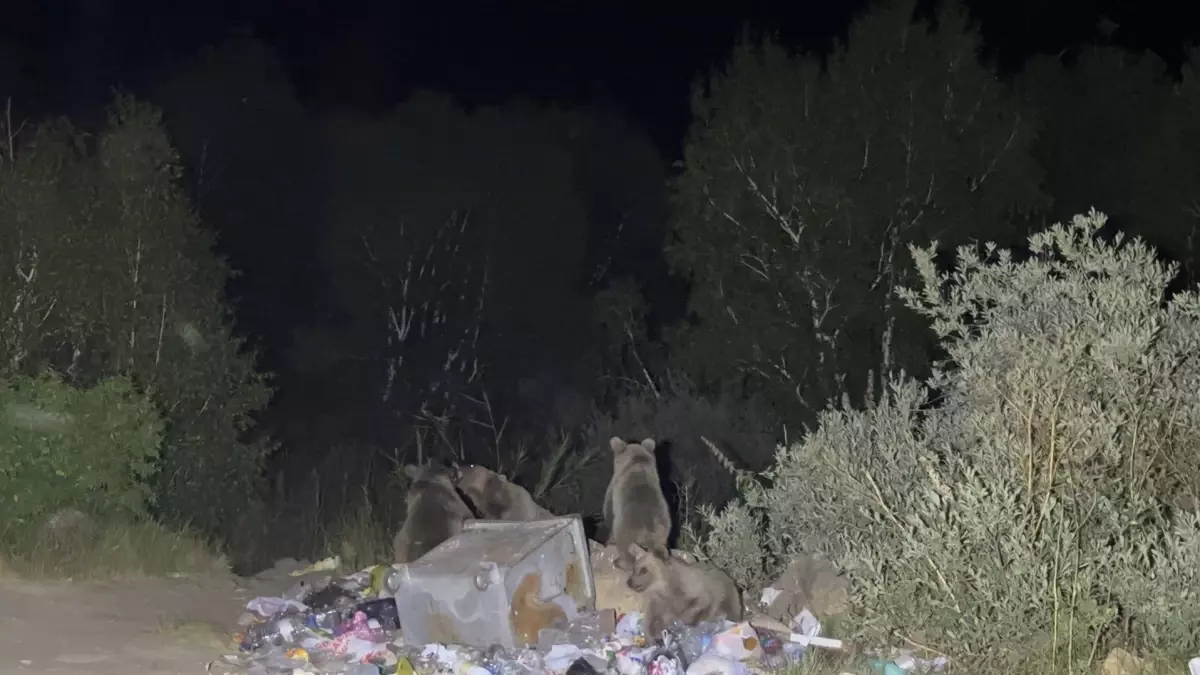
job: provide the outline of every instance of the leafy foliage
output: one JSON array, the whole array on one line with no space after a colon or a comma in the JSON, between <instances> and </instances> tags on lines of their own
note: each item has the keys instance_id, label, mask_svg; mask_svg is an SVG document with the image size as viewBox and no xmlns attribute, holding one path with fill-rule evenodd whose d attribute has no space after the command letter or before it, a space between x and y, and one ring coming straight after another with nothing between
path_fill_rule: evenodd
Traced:
<instances>
[{"instance_id":1,"label":"leafy foliage","mask_svg":"<svg viewBox=\"0 0 1200 675\"><path fill-rule=\"evenodd\" d=\"M1039 171L1028 151L1035 129L1016 99L975 59L979 40L958 3L943 3L935 25L913 20L914 1L884 3L852 23L849 39L823 62L814 57L792 56L774 42L737 47L725 72L714 75L692 104L696 119L685 152L685 171L675 184L674 244L668 251L674 269L692 280L691 308L698 320L671 341L678 363L699 382L744 382L767 394L784 415L822 408L826 401L848 393L858 399L899 367L923 367L929 355L924 331L895 300L894 290L912 275L902 259L906 243L939 237L958 242L984 234L1004 240L1015 236L1008 215L1040 202Z\"/></svg>"},{"instance_id":2,"label":"leafy foliage","mask_svg":"<svg viewBox=\"0 0 1200 675\"><path fill-rule=\"evenodd\" d=\"M224 533L255 494L266 443L244 439L254 412L265 406L270 392L230 327L223 289L229 271L213 253L211 235L201 227L178 184L179 166L155 108L121 95L110 108L106 127L93 139L61 120L42 124L0 170L0 302L13 310L0 325L0 375L34 374L48 367L63 373L68 383L85 386L115 375L127 375L166 415L165 443L154 487L161 513L213 533Z\"/></svg>"},{"instance_id":3,"label":"leafy foliage","mask_svg":"<svg viewBox=\"0 0 1200 675\"><path fill-rule=\"evenodd\" d=\"M1200 650L1200 531L1196 477L1200 406L1194 394L1200 381L1200 297L1189 291L1164 302L1165 290L1177 268L1156 262L1154 250L1137 240L1106 243L1097 236L1106 219L1094 212L1029 238L1031 260L1016 262L1011 252L988 245L984 255L964 246L953 274L939 274L933 263L935 248L913 251L924 288L901 293L908 304L929 318L951 357L925 386L905 377L895 380L879 405L865 411L828 410L805 440L780 450L764 486L746 491L746 505L722 513L706 546L747 579L761 578L800 550L826 556L846 571L855 586L860 635L879 642L900 637L951 655L969 673L986 664L1012 672L1086 669L1114 642L1144 645L1159 653L1181 656ZM746 542L746 530L756 530L767 559Z\"/></svg>"},{"instance_id":4,"label":"leafy foliage","mask_svg":"<svg viewBox=\"0 0 1200 675\"><path fill-rule=\"evenodd\" d=\"M19 377L6 381L0 389L0 492L7 528L20 529L38 525L39 519L63 508L76 508L101 517L143 516L153 499L149 479L157 467L165 421L149 399L137 392L127 377L109 377L86 389L75 388L50 374L35 378Z\"/></svg>"}]
</instances>

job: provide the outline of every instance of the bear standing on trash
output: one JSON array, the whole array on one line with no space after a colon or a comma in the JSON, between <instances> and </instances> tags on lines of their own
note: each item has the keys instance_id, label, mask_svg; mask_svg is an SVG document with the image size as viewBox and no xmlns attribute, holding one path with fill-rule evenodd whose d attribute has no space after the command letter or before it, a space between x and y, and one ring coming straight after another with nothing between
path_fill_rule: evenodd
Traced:
<instances>
[{"instance_id":1,"label":"bear standing on trash","mask_svg":"<svg viewBox=\"0 0 1200 675\"><path fill-rule=\"evenodd\" d=\"M665 559L670 555L667 546L671 525L670 511L661 488L654 452L657 443L650 437L639 443L628 443L614 436L610 441L614 462L614 472L605 494L603 513L609 532L609 544L616 544L618 556L614 563L617 569L628 572L633 568L634 555L629 548L635 544Z\"/></svg>"},{"instance_id":2,"label":"bear standing on trash","mask_svg":"<svg viewBox=\"0 0 1200 675\"><path fill-rule=\"evenodd\" d=\"M421 467L410 465L405 467L405 473L412 481L406 498L407 510L405 521L393 540L395 563L412 563L443 542L459 533L465 520L475 517L454 486L455 471L448 466L431 463Z\"/></svg>"}]
</instances>

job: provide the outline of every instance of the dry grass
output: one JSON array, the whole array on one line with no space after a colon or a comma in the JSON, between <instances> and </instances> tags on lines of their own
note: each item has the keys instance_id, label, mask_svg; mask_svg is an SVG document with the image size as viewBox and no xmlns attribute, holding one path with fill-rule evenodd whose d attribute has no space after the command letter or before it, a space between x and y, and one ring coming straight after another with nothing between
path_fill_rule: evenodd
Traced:
<instances>
[{"instance_id":1,"label":"dry grass","mask_svg":"<svg viewBox=\"0 0 1200 675\"><path fill-rule=\"evenodd\" d=\"M1083 671L1073 671L1047 665L1043 667L1035 666L1020 672L996 668L973 669L969 671L960 667L956 668L951 660L944 669L937 671L939 675L1013 675L1116 675L1173 675L1187 672L1187 665L1177 661L1150 656L1122 661L1122 650L1116 650L1106 659ZM810 648L806 652L804 660L796 666L780 671L780 675L860 675L884 673L884 662L873 656L869 656L850 649L843 651ZM916 670L907 672L922 672Z\"/></svg>"},{"instance_id":2,"label":"dry grass","mask_svg":"<svg viewBox=\"0 0 1200 675\"><path fill-rule=\"evenodd\" d=\"M9 535L0 547L4 561L0 565L0 574L31 579L55 579L98 580L153 578L182 575L197 576L228 573L227 560L207 542L191 533L172 529L151 521L107 523L88 531L65 537L51 538L30 533Z\"/></svg>"},{"instance_id":3,"label":"dry grass","mask_svg":"<svg viewBox=\"0 0 1200 675\"><path fill-rule=\"evenodd\" d=\"M376 516L366 493L358 504L352 506L328 526L321 528L322 551L320 557L339 556L344 570L353 571L392 561L391 533L384 520Z\"/></svg>"},{"instance_id":4,"label":"dry grass","mask_svg":"<svg viewBox=\"0 0 1200 675\"><path fill-rule=\"evenodd\" d=\"M842 673L851 673L855 674L871 672L868 662L862 660L844 653L814 648L806 649L805 658L797 665L783 671L784 675L838 675Z\"/></svg>"}]
</instances>

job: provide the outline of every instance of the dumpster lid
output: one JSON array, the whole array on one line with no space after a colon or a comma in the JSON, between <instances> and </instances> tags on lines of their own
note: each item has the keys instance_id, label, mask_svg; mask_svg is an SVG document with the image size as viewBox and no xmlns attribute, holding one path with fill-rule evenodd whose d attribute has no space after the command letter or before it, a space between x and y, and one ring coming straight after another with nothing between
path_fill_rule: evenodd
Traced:
<instances>
[{"instance_id":1,"label":"dumpster lid","mask_svg":"<svg viewBox=\"0 0 1200 675\"><path fill-rule=\"evenodd\" d=\"M461 534L446 541L409 566L411 568L425 568L436 567L438 572L452 574L456 571L467 571L468 566L472 571L481 563L490 563L508 568L527 557L561 531L565 530L570 533L574 517L560 517L535 521L466 520Z\"/></svg>"}]
</instances>

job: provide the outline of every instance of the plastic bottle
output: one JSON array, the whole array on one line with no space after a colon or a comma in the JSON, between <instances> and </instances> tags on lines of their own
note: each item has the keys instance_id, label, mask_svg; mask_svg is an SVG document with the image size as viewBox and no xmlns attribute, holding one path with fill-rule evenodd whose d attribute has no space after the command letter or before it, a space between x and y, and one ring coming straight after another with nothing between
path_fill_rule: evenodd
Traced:
<instances>
[{"instance_id":1,"label":"plastic bottle","mask_svg":"<svg viewBox=\"0 0 1200 675\"><path fill-rule=\"evenodd\" d=\"M538 642L537 644L539 651L548 652L553 646L561 644L573 644L567 631L560 628L550 628L540 628L538 635Z\"/></svg>"},{"instance_id":2,"label":"plastic bottle","mask_svg":"<svg viewBox=\"0 0 1200 675\"><path fill-rule=\"evenodd\" d=\"M499 663L498 675L530 675L533 671L519 661L511 660L504 660Z\"/></svg>"},{"instance_id":3,"label":"plastic bottle","mask_svg":"<svg viewBox=\"0 0 1200 675\"><path fill-rule=\"evenodd\" d=\"M571 620L565 630L562 641L584 648L595 649L600 647L610 635L614 634L616 626L615 610L609 609L580 615Z\"/></svg>"},{"instance_id":4,"label":"plastic bottle","mask_svg":"<svg viewBox=\"0 0 1200 675\"><path fill-rule=\"evenodd\" d=\"M326 610L315 611L308 614L306 620L306 625L310 628L322 630L332 633L341 624L346 620L347 616L346 611L337 609L331 608Z\"/></svg>"},{"instance_id":5,"label":"plastic bottle","mask_svg":"<svg viewBox=\"0 0 1200 675\"><path fill-rule=\"evenodd\" d=\"M298 629L296 620L291 616L267 621L263 623L251 625L245 630L242 648L249 651L257 650L265 646L280 646L291 642Z\"/></svg>"},{"instance_id":6,"label":"plastic bottle","mask_svg":"<svg viewBox=\"0 0 1200 675\"><path fill-rule=\"evenodd\" d=\"M720 629L720 625L714 622L702 622L693 627L677 622L671 628L671 632L675 639L675 645L685 664L692 663L711 648L714 636Z\"/></svg>"}]
</instances>

